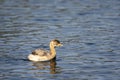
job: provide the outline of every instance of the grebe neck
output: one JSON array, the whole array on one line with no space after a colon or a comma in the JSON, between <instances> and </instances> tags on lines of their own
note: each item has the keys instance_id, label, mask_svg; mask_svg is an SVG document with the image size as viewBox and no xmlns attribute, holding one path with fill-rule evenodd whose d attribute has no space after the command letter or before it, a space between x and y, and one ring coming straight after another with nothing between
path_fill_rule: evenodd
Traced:
<instances>
[{"instance_id":1,"label":"grebe neck","mask_svg":"<svg viewBox=\"0 0 120 80\"><path fill-rule=\"evenodd\" d=\"M56 55L56 51L54 46L51 44L50 45L50 55L55 56Z\"/></svg>"}]
</instances>

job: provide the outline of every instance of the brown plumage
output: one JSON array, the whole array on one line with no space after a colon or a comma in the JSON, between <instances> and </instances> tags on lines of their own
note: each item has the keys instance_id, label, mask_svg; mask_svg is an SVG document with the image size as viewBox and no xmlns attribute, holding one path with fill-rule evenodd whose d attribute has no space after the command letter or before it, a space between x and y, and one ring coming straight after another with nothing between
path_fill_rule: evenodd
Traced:
<instances>
[{"instance_id":1,"label":"brown plumage","mask_svg":"<svg viewBox=\"0 0 120 80\"><path fill-rule=\"evenodd\" d=\"M50 51L49 51L42 49L37 49L32 52L28 57L29 60L34 61L47 61L52 59L56 56L56 52L55 47L57 46L61 46L63 45L59 42L61 41L59 41L55 39L56 40L52 40L49 45L50 49Z\"/></svg>"}]
</instances>

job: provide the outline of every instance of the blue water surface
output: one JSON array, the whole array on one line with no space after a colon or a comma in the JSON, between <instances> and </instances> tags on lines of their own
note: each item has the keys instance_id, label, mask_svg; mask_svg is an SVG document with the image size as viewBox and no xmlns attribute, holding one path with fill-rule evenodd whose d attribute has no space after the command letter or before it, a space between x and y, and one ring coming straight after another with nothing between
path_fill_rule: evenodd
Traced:
<instances>
[{"instance_id":1,"label":"blue water surface","mask_svg":"<svg viewBox=\"0 0 120 80\"><path fill-rule=\"evenodd\" d=\"M120 80L120 0L0 0L0 80ZM56 48L57 52L57 57L56 61L46 62L32 62L27 59L27 57L34 49L39 48L43 48L49 50L49 42L53 39L58 39L62 42L64 46L59 48Z\"/></svg>"}]
</instances>

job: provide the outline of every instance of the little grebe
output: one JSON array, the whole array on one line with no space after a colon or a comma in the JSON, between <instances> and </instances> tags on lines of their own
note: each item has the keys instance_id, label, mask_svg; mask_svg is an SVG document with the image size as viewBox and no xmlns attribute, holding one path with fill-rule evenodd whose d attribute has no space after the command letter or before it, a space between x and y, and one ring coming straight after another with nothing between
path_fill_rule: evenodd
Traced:
<instances>
[{"instance_id":1,"label":"little grebe","mask_svg":"<svg viewBox=\"0 0 120 80\"><path fill-rule=\"evenodd\" d=\"M55 39L56 40L52 40L49 45L50 49L50 52L47 51L42 49L38 49L34 50L30 55L29 53L28 59L32 61L48 61L56 57L56 52L55 47L57 46L61 46L63 45L59 42L61 41L59 41Z\"/></svg>"}]
</instances>

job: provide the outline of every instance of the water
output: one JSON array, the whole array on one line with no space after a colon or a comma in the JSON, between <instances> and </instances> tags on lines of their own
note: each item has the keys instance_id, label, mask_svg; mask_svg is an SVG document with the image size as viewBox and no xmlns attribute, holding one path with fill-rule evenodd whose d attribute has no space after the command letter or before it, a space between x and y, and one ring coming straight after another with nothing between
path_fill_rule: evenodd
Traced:
<instances>
[{"instance_id":1,"label":"water","mask_svg":"<svg viewBox=\"0 0 120 80\"><path fill-rule=\"evenodd\" d=\"M120 80L120 0L0 0L0 80ZM38 62L34 63L26 59L29 53L30 54L34 49L39 48L49 49L48 45L50 40L55 38L59 39L62 42L64 46L60 48L57 48L57 60L49 62Z\"/></svg>"}]
</instances>

